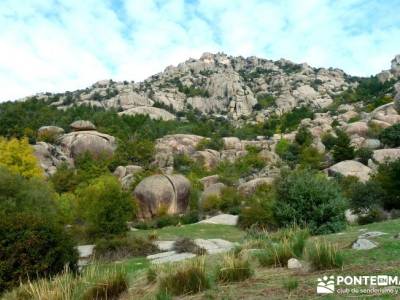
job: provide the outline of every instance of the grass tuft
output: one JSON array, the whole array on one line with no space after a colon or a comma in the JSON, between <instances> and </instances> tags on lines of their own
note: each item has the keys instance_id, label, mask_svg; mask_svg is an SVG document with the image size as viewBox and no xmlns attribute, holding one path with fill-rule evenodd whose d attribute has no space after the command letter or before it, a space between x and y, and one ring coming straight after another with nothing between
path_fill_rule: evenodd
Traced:
<instances>
[{"instance_id":1,"label":"grass tuft","mask_svg":"<svg viewBox=\"0 0 400 300\"><path fill-rule=\"evenodd\" d=\"M163 273L159 278L159 285L160 293L165 293L174 295L193 294L207 289L210 287L210 283L206 273L204 260L204 258L197 259L184 262L178 265L169 265L164 268Z\"/></svg>"},{"instance_id":2,"label":"grass tuft","mask_svg":"<svg viewBox=\"0 0 400 300\"><path fill-rule=\"evenodd\" d=\"M314 270L324 270L329 269L338 268L342 267L344 262L342 253L338 250L336 246L324 240L321 241L314 241L309 244L306 249L305 254L306 260Z\"/></svg>"},{"instance_id":3,"label":"grass tuft","mask_svg":"<svg viewBox=\"0 0 400 300\"><path fill-rule=\"evenodd\" d=\"M245 280L251 277L253 273L249 260L239 256L240 257L230 254L224 256L223 261L217 268L216 274L216 278L217 278L219 282L236 282Z\"/></svg>"}]
</instances>

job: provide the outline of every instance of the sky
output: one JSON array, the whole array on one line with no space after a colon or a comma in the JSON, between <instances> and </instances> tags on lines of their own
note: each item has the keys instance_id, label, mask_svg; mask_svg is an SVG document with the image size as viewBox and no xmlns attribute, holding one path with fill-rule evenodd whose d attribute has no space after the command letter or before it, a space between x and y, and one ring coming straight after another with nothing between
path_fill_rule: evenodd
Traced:
<instances>
[{"instance_id":1,"label":"sky","mask_svg":"<svg viewBox=\"0 0 400 300\"><path fill-rule=\"evenodd\" d=\"M11 100L41 92L59 92L87 87L99 80L106 79L140 81L163 70L170 65L175 65L190 58L199 58L203 52L221 52L236 56L257 56L274 60L285 58L298 63L306 62L315 67L337 67L352 75L368 76L390 68L390 62L396 54L400 54L400 0L224 0L12 0L0 0L0 101Z\"/></svg>"}]
</instances>

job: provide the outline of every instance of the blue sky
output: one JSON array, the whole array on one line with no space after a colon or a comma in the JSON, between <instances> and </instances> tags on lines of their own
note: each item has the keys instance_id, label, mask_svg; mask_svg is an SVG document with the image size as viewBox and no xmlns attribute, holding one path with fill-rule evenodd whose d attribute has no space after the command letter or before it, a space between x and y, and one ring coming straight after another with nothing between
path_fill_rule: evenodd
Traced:
<instances>
[{"instance_id":1,"label":"blue sky","mask_svg":"<svg viewBox=\"0 0 400 300\"><path fill-rule=\"evenodd\" d=\"M172 0L168 1L150 0L0 0L0 101L9 100L44 91L56 92L83 88L98 80L109 78L116 80L131 80L140 81L153 74L162 71L167 65L175 65L191 57L198 59L203 52L224 52L231 55L256 56L272 59L286 58L296 62L306 62L316 67L338 67L353 75L371 75L390 67L390 60L400 52L400 0L336 0L283 0L279 1L253 0Z\"/></svg>"}]
</instances>

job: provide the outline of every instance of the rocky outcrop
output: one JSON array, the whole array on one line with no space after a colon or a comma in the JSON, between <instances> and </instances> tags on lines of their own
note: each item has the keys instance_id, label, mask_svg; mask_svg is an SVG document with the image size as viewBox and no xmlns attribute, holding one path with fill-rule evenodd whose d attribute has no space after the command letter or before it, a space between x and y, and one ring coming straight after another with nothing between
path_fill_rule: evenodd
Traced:
<instances>
[{"instance_id":1,"label":"rocky outcrop","mask_svg":"<svg viewBox=\"0 0 400 300\"><path fill-rule=\"evenodd\" d=\"M351 123L345 126L344 129L347 134L351 136L352 135L356 135L364 137L368 134L368 127L367 123L362 121L358 121L358 122Z\"/></svg>"},{"instance_id":2,"label":"rocky outcrop","mask_svg":"<svg viewBox=\"0 0 400 300\"><path fill-rule=\"evenodd\" d=\"M115 82L111 80L103 80L94 84L87 89L58 95L59 100L50 104L60 109L64 109L73 105L88 105L121 111L126 111L139 107L141 112L156 118L163 118L166 114L154 113L154 105L158 103L171 107L178 112L193 108L205 114L224 115L229 118L239 120L241 116L250 116L253 112L258 98L267 95L273 96L277 101L270 108L258 110L261 119L271 112L283 113L301 105L309 105L316 108L325 107L331 103L334 95L353 85L349 78L343 71L336 69L313 68L306 64L297 64L283 59L275 61L253 57L235 57L220 53L205 53L198 59L190 59L175 66L169 66L162 72L154 75L142 82ZM46 100L54 95L40 94L40 98ZM136 110L128 112L136 114Z\"/></svg>"},{"instance_id":3,"label":"rocky outcrop","mask_svg":"<svg viewBox=\"0 0 400 300\"><path fill-rule=\"evenodd\" d=\"M192 158L202 164L206 170L211 170L217 166L220 161L220 154L218 151L210 149L206 149L202 151L197 151L193 154Z\"/></svg>"},{"instance_id":4,"label":"rocky outcrop","mask_svg":"<svg viewBox=\"0 0 400 300\"><path fill-rule=\"evenodd\" d=\"M200 199L202 203L206 200L211 197L220 197L222 193L222 192L226 187L226 185L218 182L219 183L212 184L206 187L201 195L201 199Z\"/></svg>"},{"instance_id":5,"label":"rocky outcrop","mask_svg":"<svg viewBox=\"0 0 400 300\"><path fill-rule=\"evenodd\" d=\"M187 208L189 200L191 185L189 180L182 175L176 174L172 175L154 175L146 178L137 185L133 193L139 203L140 209L140 216L143 218L151 218L163 212L167 212L169 214L173 214L184 213Z\"/></svg>"},{"instance_id":6,"label":"rocky outcrop","mask_svg":"<svg viewBox=\"0 0 400 300\"><path fill-rule=\"evenodd\" d=\"M395 148L391 149L381 149L373 151L372 162L370 163L378 163L380 164L386 162L390 162L395 160L400 159L400 148Z\"/></svg>"},{"instance_id":7,"label":"rocky outcrop","mask_svg":"<svg viewBox=\"0 0 400 300\"><path fill-rule=\"evenodd\" d=\"M395 84L395 86L396 94L394 100L394 107L399 114L400 114L400 81Z\"/></svg>"},{"instance_id":8,"label":"rocky outcrop","mask_svg":"<svg viewBox=\"0 0 400 300\"><path fill-rule=\"evenodd\" d=\"M259 187L265 185L270 185L273 183L274 179L269 177L263 177L261 178L257 178L249 181L245 183L243 183L238 186L238 190L241 195L245 196L249 196L254 193L257 189Z\"/></svg>"},{"instance_id":9,"label":"rocky outcrop","mask_svg":"<svg viewBox=\"0 0 400 300\"><path fill-rule=\"evenodd\" d=\"M71 158L75 159L79 156L87 152L96 158L104 156L112 156L116 148L116 142L114 137L112 136L95 131L76 131L64 135L59 138L57 142L60 144L61 148L66 155Z\"/></svg>"},{"instance_id":10,"label":"rocky outcrop","mask_svg":"<svg viewBox=\"0 0 400 300\"><path fill-rule=\"evenodd\" d=\"M143 169L141 166L133 165L129 165L127 166L118 166L115 170L113 174L117 177L121 184L124 189L129 189L132 183L135 178L134 175L143 171Z\"/></svg>"},{"instance_id":11,"label":"rocky outcrop","mask_svg":"<svg viewBox=\"0 0 400 300\"><path fill-rule=\"evenodd\" d=\"M51 176L57 171L57 167L62 166L60 165L64 163L69 166L73 166L73 161L63 152L59 146L54 145L44 142L39 142L33 146L34 150L34 154L38 160L40 166L44 171L47 176Z\"/></svg>"},{"instance_id":12,"label":"rocky outcrop","mask_svg":"<svg viewBox=\"0 0 400 300\"><path fill-rule=\"evenodd\" d=\"M216 183L219 182L219 175L212 175L204 177L200 179L199 178L199 182L203 185L204 190L205 189L211 185Z\"/></svg>"},{"instance_id":13,"label":"rocky outcrop","mask_svg":"<svg viewBox=\"0 0 400 300\"><path fill-rule=\"evenodd\" d=\"M133 115L131 116L140 115L147 115L152 119L158 120L159 119L166 121L174 120L175 116L171 113L163 109L155 107L139 106L141 107L136 107L120 112L119 115Z\"/></svg>"},{"instance_id":14,"label":"rocky outcrop","mask_svg":"<svg viewBox=\"0 0 400 300\"><path fill-rule=\"evenodd\" d=\"M357 161L347 160L348 161L343 161L336 164L328 168L328 174L332 176L338 173L342 175L343 176L352 176L357 177L360 181L364 182L368 180L370 176L371 170L370 168Z\"/></svg>"}]
</instances>

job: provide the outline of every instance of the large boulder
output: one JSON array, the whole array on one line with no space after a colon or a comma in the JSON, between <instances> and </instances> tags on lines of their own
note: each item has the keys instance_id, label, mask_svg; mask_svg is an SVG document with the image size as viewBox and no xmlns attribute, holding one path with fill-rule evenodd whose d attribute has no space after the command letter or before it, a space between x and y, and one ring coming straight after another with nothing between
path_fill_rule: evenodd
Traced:
<instances>
[{"instance_id":1,"label":"large boulder","mask_svg":"<svg viewBox=\"0 0 400 300\"><path fill-rule=\"evenodd\" d=\"M368 167L359 162L351 160L346 160L348 161L343 161L336 164L328 168L328 174L330 175L334 175L338 173L342 175L343 176L352 176L357 177L360 181L364 182L369 180L371 169Z\"/></svg>"},{"instance_id":2,"label":"large boulder","mask_svg":"<svg viewBox=\"0 0 400 300\"><path fill-rule=\"evenodd\" d=\"M65 153L70 157L74 159L83 154L87 152L94 156L96 158L105 156L106 157L112 156L116 148L116 142L114 137L112 136L95 131L76 131L69 133L62 136L57 141L60 145L64 153Z\"/></svg>"},{"instance_id":3,"label":"large boulder","mask_svg":"<svg viewBox=\"0 0 400 300\"><path fill-rule=\"evenodd\" d=\"M83 120L79 120L70 124L71 129L75 131L83 131L96 130L96 128L94 124L89 121Z\"/></svg>"},{"instance_id":4,"label":"large boulder","mask_svg":"<svg viewBox=\"0 0 400 300\"><path fill-rule=\"evenodd\" d=\"M115 170L113 174L117 177L121 184L124 189L129 189L131 185L135 178L135 174L139 173L144 170L141 166L133 165L129 165L127 166L118 166Z\"/></svg>"},{"instance_id":5,"label":"large boulder","mask_svg":"<svg viewBox=\"0 0 400 300\"><path fill-rule=\"evenodd\" d=\"M169 214L173 214L184 213L186 210L188 205L191 185L189 180L182 175L175 174L173 175L154 175L146 178L137 185L134 191L134 195L139 202L140 210L140 216L143 218L150 218L155 216L164 210Z\"/></svg>"},{"instance_id":6,"label":"large boulder","mask_svg":"<svg viewBox=\"0 0 400 300\"><path fill-rule=\"evenodd\" d=\"M201 151L197 151L193 154L192 158L202 164L206 170L211 170L215 168L218 164L220 161L220 154L218 151L210 149L206 149Z\"/></svg>"},{"instance_id":7,"label":"large boulder","mask_svg":"<svg viewBox=\"0 0 400 300\"><path fill-rule=\"evenodd\" d=\"M248 196L254 193L257 189L259 187L263 185L270 185L273 183L274 179L269 177L264 177L260 178L257 178L241 184L238 186L238 190L240 194L244 196Z\"/></svg>"},{"instance_id":8,"label":"large boulder","mask_svg":"<svg viewBox=\"0 0 400 300\"><path fill-rule=\"evenodd\" d=\"M133 116L138 115L147 115L152 119L158 120L159 119L166 121L174 120L175 116L171 113L164 109L159 108L155 107L143 106L139 106L141 107L136 107L120 112L119 115L129 115Z\"/></svg>"},{"instance_id":9,"label":"large boulder","mask_svg":"<svg viewBox=\"0 0 400 300\"><path fill-rule=\"evenodd\" d=\"M352 135L365 136L368 134L368 124L362 121L358 121L358 122L351 123L345 126L345 131L348 135Z\"/></svg>"},{"instance_id":10,"label":"large boulder","mask_svg":"<svg viewBox=\"0 0 400 300\"><path fill-rule=\"evenodd\" d=\"M173 165L173 156L178 154L191 155L197 151L197 145L206 138L201 136L188 134L174 134L172 135L167 135L161 138L157 139L155 147L155 163L158 167L163 168Z\"/></svg>"},{"instance_id":11,"label":"large boulder","mask_svg":"<svg viewBox=\"0 0 400 300\"><path fill-rule=\"evenodd\" d=\"M42 140L54 140L64 134L64 129L56 126L43 126L38 129L38 138Z\"/></svg>"},{"instance_id":12,"label":"large boulder","mask_svg":"<svg viewBox=\"0 0 400 300\"><path fill-rule=\"evenodd\" d=\"M203 202L209 198L212 197L220 197L222 193L222 192L226 187L226 185L218 182L219 183L212 184L206 187L205 188L201 196L201 202Z\"/></svg>"},{"instance_id":13,"label":"large boulder","mask_svg":"<svg viewBox=\"0 0 400 300\"><path fill-rule=\"evenodd\" d=\"M373 153L372 160L377 163L383 163L386 161L393 161L399 159L400 159L400 148L395 148L391 149L381 149L373 151Z\"/></svg>"},{"instance_id":14,"label":"large boulder","mask_svg":"<svg viewBox=\"0 0 400 300\"><path fill-rule=\"evenodd\" d=\"M239 138L235 137L225 137L223 138L222 138L225 151L226 150L243 150L243 147L241 142Z\"/></svg>"}]
</instances>

